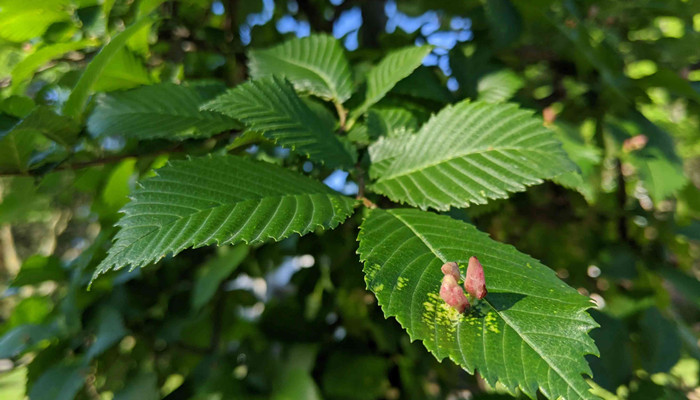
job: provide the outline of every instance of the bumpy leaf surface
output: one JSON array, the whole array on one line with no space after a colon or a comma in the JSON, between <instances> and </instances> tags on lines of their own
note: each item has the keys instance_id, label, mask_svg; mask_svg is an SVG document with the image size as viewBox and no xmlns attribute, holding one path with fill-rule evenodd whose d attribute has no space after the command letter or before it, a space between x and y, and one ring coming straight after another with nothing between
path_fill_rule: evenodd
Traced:
<instances>
[{"instance_id":1,"label":"bumpy leaf surface","mask_svg":"<svg viewBox=\"0 0 700 400\"><path fill-rule=\"evenodd\" d=\"M310 93L326 99L341 103L350 98L352 91L352 78L349 64L338 41L330 35L313 35L308 37L289 40L277 46L263 50L253 50L249 52L249 72L254 79L273 75L286 77L293 84L298 91Z\"/></svg>"},{"instance_id":2,"label":"bumpy leaf surface","mask_svg":"<svg viewBox=\"0 0 700 400\"><path fill-rule=\"evenodd\" d=\"M199 247L215 243L224 244L240 242L259 243L269 240L280 240L294 233L305 234L317 228L333 228L346 219L353 211L354 199L343 196L317 181L271 164L230 156L221 156L178 161L157 170L157 176L143 181L141 188L135 191L131 201L121 210L125 214L118 223L121 228L105 260L99 265L96 275L111 269L118 269L128 265L140 267L170 254L174 255L188 247Z\"/></svg>"},{"instance_id":3,"label":"bumpy leaf surface","mask_svg":"<svg viewBox=\"0 0 700 400\"><path fill-rule=\"evenodd\" d=\"M298 96L289 82L277 77L266 77L243 84L225 93L203 106L204 109L220 112L245 123L249 129L263 133L265 137L275 140L278 144L305 155L313 160L320 161L330 167L349 167L353 165L356 155L339 140L325 119L320 117L305 103Z\"/></svg>"},{"instance_id":4,"label":"bumpy leaf surface","mask_svg":"<svg viewBox=\"0 0 700 400\"><path fill-rule=\"evenodd\" d=\"M585 310L593 305L590 301L559 280L553 271L509 245L498 243L468 224L448 217L414 209L395 209L386 211L375 208L360 227L358 254L363 262L367 286L374 292L386 317L394 316L413 339L422 340L425 347L439 360L448 357L471 373L476 369L492 385L499 381L513 392L517 387L534 399L538 388L550 399L564 398L568 400L594 398L582 374L592 374L583 355L598 353L593 341L586 333L597 325ZM439 295L443 263L451 261L459 262L462 276L470 256L478 257L483 266L488 294L481 300L472 300L472 307L463 315L446 305Z\"/></svg>"},{"instance_id":5,"label":"bumpy leaf surface","mask_svg":"<svg viewBox=\"0 0 700 400\"><path fill-rule=\"evenodd\" d=\"M424 124L417 134L408 136L403 145L389 140L376 145L389 149L378 153L389 154L393 157L389 166L385 155L378 170L370 171L371 176L378 178L371 188L395 201L413 205L425 209L429 207L446 211L450 206L465 207L471 203L484 204L488 199L505 198L512 192L523 191L527 186L539 183L544 179L575 169L575 165L569 160L551 131L543 126L541 120L532 116L531 112L520 110L515 104L490 104L483 102L470 103L466 101L453 106L448 106Z\"/></svg>"}]
</instances>

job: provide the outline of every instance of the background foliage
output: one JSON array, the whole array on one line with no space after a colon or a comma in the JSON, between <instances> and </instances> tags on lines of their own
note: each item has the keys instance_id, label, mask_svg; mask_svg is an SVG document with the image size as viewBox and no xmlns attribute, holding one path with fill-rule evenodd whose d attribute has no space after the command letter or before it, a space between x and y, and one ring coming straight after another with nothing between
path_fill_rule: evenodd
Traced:
<instances>
[{"instance_id":1,"label":"background foliage","mask_svg":"<svg viewBox=\"0 0 700 400\"><path fill-rule=\"evenodd\" d=\"M487 0L449 1L203 0L0 0L0 356L0 398L5 399L302 399L441 399L518 397L636 399L700 398L700 52L700 5L697 1ZM483 261L489 295L459 317L437 297L443 261L466 262L471 255Z\"/></svg>"}]
</instances>

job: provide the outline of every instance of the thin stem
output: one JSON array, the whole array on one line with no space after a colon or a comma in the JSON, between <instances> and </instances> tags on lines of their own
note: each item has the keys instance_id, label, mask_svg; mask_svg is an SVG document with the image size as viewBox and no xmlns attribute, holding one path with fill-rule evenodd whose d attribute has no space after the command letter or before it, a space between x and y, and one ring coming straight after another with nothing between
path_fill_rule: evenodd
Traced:
<instances>
[{"instance_id":1,"label":"thin stem","mask_svg":"<svg viewBox=\"0 0 700 400\"><path fill-rule=\"evenodd\" d=\"M340 131L342 132L346 131L346 125L347 111L340 102L334 101L333 103L336 109L339 119L340 127Z\"/></svg>"},{"instance_id":2,"label":"thin stem","mask_svg":"<svg viewBox=\"0 0 700 400\"><path fill-rule=\"evenodd\" d=\"M40 176L46 173L50 172L68 170L77 170L94 166L109 164L121 161L128 158L151 157L155 157L166 154L179 153L186 150L182 143L150 153L140 154L126 154L110 156L92 160L59 165L49 171L41 171L31 170L24 172L18 172L0 173L0 177L25 176ZM216 140L217 141L222 138L230 137L231 135L240 133L237 131L227 131L204 139L204 141Z\"/></svg>"}]
</instances>

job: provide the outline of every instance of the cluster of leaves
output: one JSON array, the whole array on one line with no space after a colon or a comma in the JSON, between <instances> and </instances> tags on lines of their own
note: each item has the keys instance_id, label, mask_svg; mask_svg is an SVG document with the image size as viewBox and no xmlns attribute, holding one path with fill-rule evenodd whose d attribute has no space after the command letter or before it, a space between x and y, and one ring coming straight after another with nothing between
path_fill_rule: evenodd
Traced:
<instances>
[{"instance_id":1,"label":"cluster of leaves","mask_svg":"<svg viewBox=\"0 0 700 400\"><path fill-rule=\"evenodd\" d=\"M12 367L0 374L0 397L41 399L322 398L441 398L471 394L485 398L501 395L574 399L684 396L697 389L700 376L697 317L700 313L700 175L700 58L691 50L700 38L700 8L688 1L640 2L633 13L628 2L482 0L453 2L374 2L279 1L271 11L248 2L44 0L26 3L0 0L0 209L3 287L0 358ZM461 314L440 299L441 265L455 261L463 273L469 257L479 257L489 293ZM318 31L330 30L326 20L341 21L354 7L362 13L361 50L349 53L338 39L324 32L293 39L281 34L281 21L308 19ZM435 15L441 28L385 33L384 21L399 14ZM467 29L474 38L457 45L441 38ZM426 66L435 57L441 69Z\"/></svg>"}]
</instances>

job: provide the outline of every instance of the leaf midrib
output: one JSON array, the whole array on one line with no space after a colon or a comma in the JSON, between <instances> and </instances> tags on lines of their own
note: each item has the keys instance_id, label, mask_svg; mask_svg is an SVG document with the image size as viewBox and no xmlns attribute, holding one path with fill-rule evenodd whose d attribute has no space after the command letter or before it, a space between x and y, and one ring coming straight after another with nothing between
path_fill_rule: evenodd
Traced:
<instances>
[{"instance_id":1,"label":"leaf midrib","mask_svg":"<svg viewBox=\"0 0 700 400\"><path fill-rule=\"evenodd\" d=\"M511 320L497 309L487 298L483 299L506 324L517 333L520 338L547 363L548 367L555 371L567 384L571 388L582 398L587 398L585 395L578 391L577 387L572 384L567 378L556 366L552 365L551 360L542 353L538 346L534 345L530 340L523 336L519 330L517 330ZM446 257L437 249L432 246L424 235L420 234L410 223L390 210L388 212L412 231L423 243L431 252L443 262L447 262ZM460 347L460 353L463 351Z\"/></svg>"},{"instance_id":2,"label":"leaf midrib","mask_svg":"<svg viewBox=\"0 0 700 400\"><path fill-rule=\"evenodd\" d=\"M509 151L516 152L531 152L540 153L546 155L551 155L551 151L540 150L537 148L523 148L507 146L508 147L492 147L482 150L474 151L470 150L464 153L460 153L450 157L416 167L396 174L384 176L377 180L377 183L388 180L394 179L433 167L438 165L469 156L481 154L486 154L490 152L496 152L500 151L509 152ZM402 154L397 154L394 158L399 156ZM568 172L568 170L563 172Z\"/></svg>"},{"instance_id":3,"label":"leaf midrib","mask_svg":"<svg viewBox=\"0 0 700 400\"><path fill-rule=\"evenodd\" d=\"M278 204L285 198L290 197L320 195L331 196L336 195L333 193L303 193L299 194L286 194L276 195L254 198L243 199L239 201L228 203L220 203L207 208L199 209L197 211L187 215L174 218L170 221L162 225L154 226L155 227L132 241L117 252L110 256L111 259L116 259L121 253L130 248L135 243L152 234L157 231L164 229L181 221L184 219L192 218L198 214L206 212L211 212L218 208L228 206L234 206L239 203L254 200L262 201L264 199L279 198ZM121 226L125 230L130 228L129 226ZM335 210L333 210L334 217L336 214ZM116 263L112 262L113 266ZM337 195L340 197L345 197L343 196ZM244 225L248 223L247 220ZM203 245L207 245L205 242ZM287 226L285 230L289 227Z\"/></svg>"}]
</instances>

